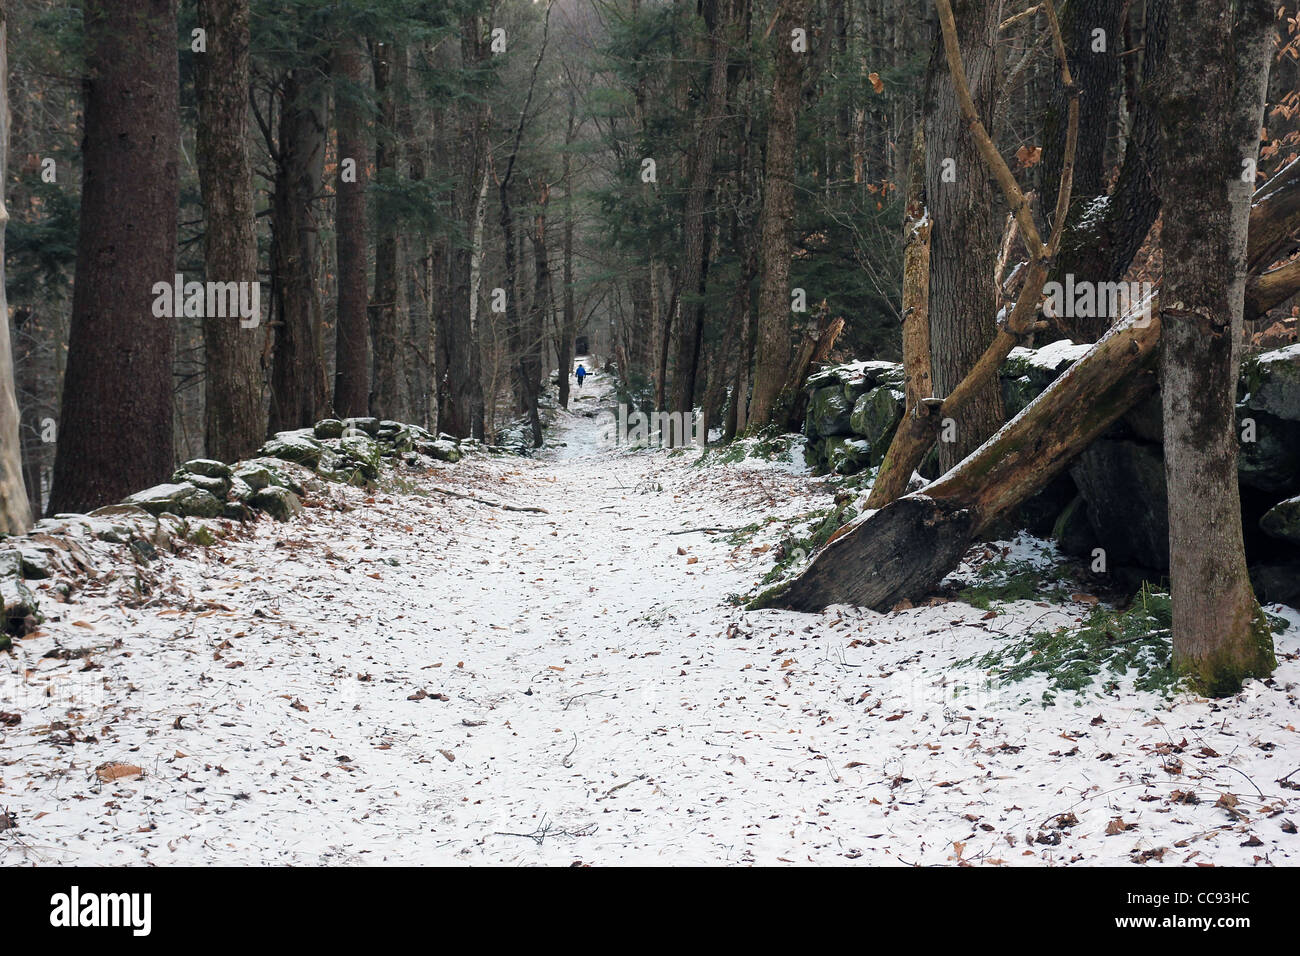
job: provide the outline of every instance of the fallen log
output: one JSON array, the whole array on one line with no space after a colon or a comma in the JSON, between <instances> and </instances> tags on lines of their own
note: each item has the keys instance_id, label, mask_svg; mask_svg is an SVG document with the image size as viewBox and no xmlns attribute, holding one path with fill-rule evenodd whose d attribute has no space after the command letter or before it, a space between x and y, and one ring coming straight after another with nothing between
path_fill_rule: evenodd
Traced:
<instances>
[{"instance_id":1,"label":"fallen log","mask_svg":"<svg viewBox=\"0 0 1300 956\"><path fill-rule=\"evenodd\" d=\"M904 600L916 600L932 592L944 575L957 565L973 542L993 521L1042 487L1114 422L1156 388L1154 367L1160 334L1157 303L1146 302L1115 326L1086 354L974 453L926 488L896 499L879 510L869 511L839 530L799 576L758 596L749 606L814 611L833 603L852 603L884 611Z\"/></svg>"}]
</instances>

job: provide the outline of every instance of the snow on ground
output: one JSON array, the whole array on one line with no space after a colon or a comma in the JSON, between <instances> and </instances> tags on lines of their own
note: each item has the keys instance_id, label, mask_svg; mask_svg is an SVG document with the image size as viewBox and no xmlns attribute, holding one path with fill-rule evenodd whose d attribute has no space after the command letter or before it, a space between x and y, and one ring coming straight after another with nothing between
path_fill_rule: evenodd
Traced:
<instances>
[{"instance_id":1,"label":"snow on ground","mask_svg":"<svg viewBox=\"0 0 1300 956\"><path fill-rule=\"evenodd\" d=\"M830 503L826 488L785 468L691 467L697 453L617 452L610 431L609 384L597 375L558 420L549 453L535 460L479 456L375 493L335 487L290 526L263 521L243 536L165 560L168 586L139 608L89 587L1 661L5 709L22 721L0 729L0 806L18 825L0 833L0 864L648 863L1089 864L1300 864L1300 788L1300 732L1300 615L1280 640L1278 674L1224 703L1126 692L1119 699L1064 696L1044 710L1033 688L985 689L979 674L953 665L1026 630L1075 622L1089 608L1019 602L997 617L955 601L882 614L841 607L819 614L744 611L728 601L769 570L776 524L737 547L729 534L687 529L743 527L770 514L789 519ZM144 776L100 783L94 769L110 761L142 767ZM547 513L512 512L431 491L434 485ZM98 648L85 658L43 657L54 648Z\"/></svg>"}]
</instances>

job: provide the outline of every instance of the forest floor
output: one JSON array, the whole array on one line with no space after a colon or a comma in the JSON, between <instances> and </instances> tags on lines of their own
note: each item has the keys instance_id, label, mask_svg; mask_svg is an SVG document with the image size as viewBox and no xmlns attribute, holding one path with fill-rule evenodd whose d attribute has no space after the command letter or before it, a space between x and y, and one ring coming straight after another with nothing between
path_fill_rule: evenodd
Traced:
<instances>
[{"instance_id":1,"label":"forest floor","mask_svg":"<svg viewBox=\"0 0 1300 956\"><path fill-rule=\"evenodd\" d=\"M609 384L597 375L559 415L547 453L534 459L477 455L425 477L390 479L376 493L336 486L288 526L262 520L240 536L164 560L162 589L131 607L110 589L85 588L2 662L8 689L21 688L20 723L0 729L1 864L869 863L874 864L1300 864L1300 711L1300 616L1291 610L1275 677L1223 702L1138 691L1126 680L1112 694L1063 694L1044 708L1035 687L986 687L982 671L960 663L1030 631L1078 624L1090 605L1017 600L990 612L955 600L883 614L843 607L816 614L743 610L732 601L766 574L784 523L828 505L831 491L796 468L755 462L697 467L695 452L630 451L612 444ZM546 513L510 511L437 492L434 486Z\"/></svg>"}]
</instances>

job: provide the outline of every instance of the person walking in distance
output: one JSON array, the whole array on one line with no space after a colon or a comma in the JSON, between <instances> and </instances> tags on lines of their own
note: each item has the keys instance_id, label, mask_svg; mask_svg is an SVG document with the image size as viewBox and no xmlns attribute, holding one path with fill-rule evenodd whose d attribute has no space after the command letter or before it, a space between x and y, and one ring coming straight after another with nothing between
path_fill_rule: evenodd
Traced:
<instances>
[{"instance_id":1,"label":"person walking in distance","mask_svg":"<svg viewBox=\"0 0 1300 956\"><path fill-rule=\"evenodd\" d=\"M581 389L584 380L587 374L585 367L581 364L579 364L576 370L575 375L577 382L578 388Z\"/></svg>"}]
</instances>

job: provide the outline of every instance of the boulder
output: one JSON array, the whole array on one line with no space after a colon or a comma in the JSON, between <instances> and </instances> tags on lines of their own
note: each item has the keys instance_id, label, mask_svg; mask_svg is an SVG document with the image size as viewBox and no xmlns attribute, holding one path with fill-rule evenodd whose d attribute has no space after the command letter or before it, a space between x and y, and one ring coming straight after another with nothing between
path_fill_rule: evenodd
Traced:
<instances>
[{"instance_id":1,"label":"boulder","mask_svg":"<svg viewBox=\"0 0 1300 956\"><path fill-rule=\"evenodd\" d=\"M872 445L865 440L852 437L843 437L835 436L825 440L822 453L825 466L830 470L842 475L850 475L862 470L870 464Z\"/></svg>"},{"instance_id":2,"label":"boulder","mask_svg":"<svg viewBox=\"0 0 1300 956\"><path fill-rule=\"evenodd\" d=\"M867 441L870 449L870 464L877 465L882 461L895 431L904 414L905 394L891 386L880 386L860 396L854 404L850 418L850 426L853 433Z\"/></svg>"},{"instance_id":3,"label":"boulder","mask_svg":"<svg viewBox=\"0 0 1300 956\"><path fill-rule=\"evenodd\" d=\"M851 423L853 404L845 397L843 387L838 385L832 385L815 390L812 394L807 414L805 432L810 437L846 436L852 434Z\"/></svg>"},{"instance_id":4,"label":"boulder","mask_svg":"<svg viewBox=\"0 0 1300 956\"><path fill-rule=\"evenodd\" d=\"M463 455L456 441L445 438L441 438L436 441L428 442L422 442L416 447L419 452L437 460L452 463L458 462Z\"/></svg>"},{"instance_id":5,"label":"boulder","mask_svg":"<svg viewBox=\"0 0 1300 956\"><path fill-rule=\"evenodd\" d=\"M1250 577L1258 599L1263 603L1280 603L1300 608L1300 561L1257 564L1250 568Z\"/></svg>"},{"instance_id":6,"label":"boulder","mask_svg":"<svg viewBox=\"0 0 1300 956\"><path fill-rule=\"evenodd\" d=\"M222 503L215 495L187 481L158 485L125 498L123 504L138 507L155 516L167 513L188 517L208 518L217 516L221 511Z\"/></svg>"},{"instance_id":7,"label":"boulder","mask_svg":"<svg viewBox=\"0 0 1300 956\"><path fill-rule=\"evenodd\" d=\"M352 417L343 420L343 422L347 434L358 430L374 438L378 434L380 427L380 421L372 417Z\"/></svg>"},{"instance_id":8,"label":"boulder","mask_svg":"<svg viewBox=\"0 0 1300 956\"><path fill-rule=\"evenodd\" d=\"M278 433L264 444L259 451L260 456L283 460L313 468L319 463L323 446L314 436L310 428L294 431L287 431Z\"/></svg>"},{"instance_id":9,"label":"boulder","mask_svg":"<svg viewBox=\"0 0 1300 956\"><path fill-rule=\"evenodd\" d=\"M287 488L271 485L254 492L245 502L248 507L265 512L279 521L287 521L302 510L301 502L297 495Z\"/></svg>"},{"instance_id":10,"label":"boulder","mask_svg":"<svg viewBox=\"0 0 1300 956\"><path fill-rule=\"evenodd\" d=\"M1078 558L1091 558L1093 550L1098 546L1099 542L1088 516L1088 507L1082 496L1076 495L1058 516L1051 533L1062 553Z\"/></svg>"},{"instance_id":11,"label":"boulder","mask_svg":"<svg viewBox=\"0 0 1300 956\"><path fill-rule=\"evenodd\" d=\"M1095 442L1071 465L1070 474L1087 504L1088 518L1101 547L1105 549L1108 566L1131 565L1162 571L1169 568L1167 506L1163 457L1159 446L1133 440L1104 438Z\"/></svg>"},{"instance_id":12,"label":"boulder","mask_svg":"<svg viewBox=\"0 0 1300 956\"><path fill-rule=\"evenodd\" d=\"M1271 537L1295 545L1300 545L1300 495L1285 500L1275 505L1262 516L1259 522L1260 529Z\"/></svg>"},{"instance_id":13,"label":"boulder","mask_svg":"<svg viewBox=\"0 0 1300 956\"><path fill-rule=\"evenodd\" d=\"M232 466L213 459L194 459L184 463L180 470L195 475L211 478L229 479L232 475Z\"/></svg>"},{"instance_id":14,"label":"boulder","mask_svg":"<svg viewBox=\"0 0 1300 956\"><path fill-rule=\"evenodd\" d=\"M321 440L330 439L336 439L342 437L344 430L344 425L343 421L336 419L326 419L316 423L313 430L314 437Z\"/></svg>"},{"instance_id":15,"label":"boulder","mask_svg":"<svg viewBox=\"0 0 1300 956\"><path fill-rule=\"evenodd\" d=\"M0 578L0 632L9 636L23 636L43 620L35 594L23 581L21 577L3 574Z\"/></svg>"}]
</instances>

